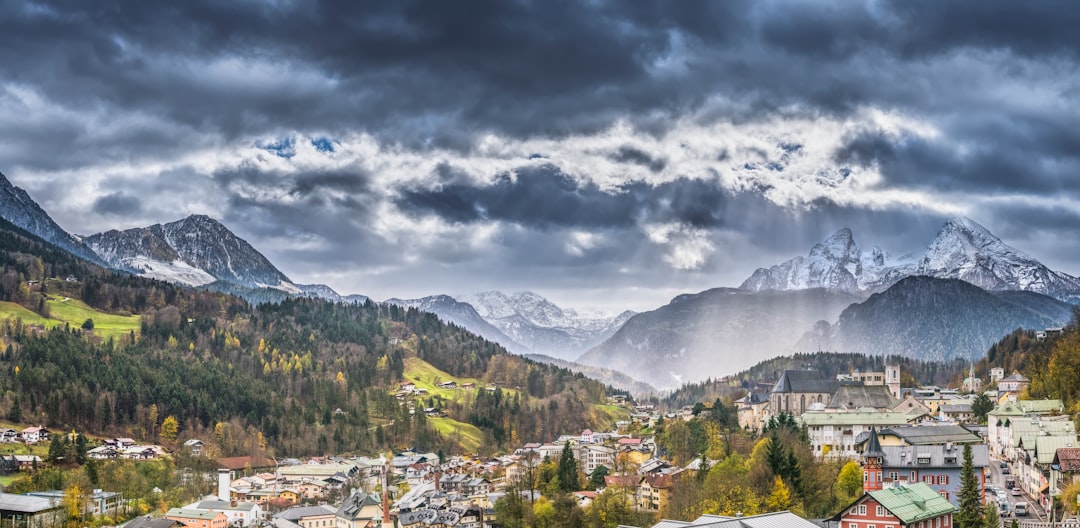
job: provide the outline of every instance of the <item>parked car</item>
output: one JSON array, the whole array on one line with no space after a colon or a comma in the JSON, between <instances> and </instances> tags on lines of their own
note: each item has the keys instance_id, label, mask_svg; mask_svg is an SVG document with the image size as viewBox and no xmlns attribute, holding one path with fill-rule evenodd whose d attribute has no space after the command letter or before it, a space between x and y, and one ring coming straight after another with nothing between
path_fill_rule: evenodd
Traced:
<instances>
[{"instance_id":1,"label":"parked car","mask_svg":"<svg viewBox=\"0 0 1080 528\"><path fill-rule=\"evenodd\" d=\"M1017 516L1027 516L1028 512L1028 504L1025 502L1019 502L1014 505L1014 514Z\"/></svg>"},{"instance_id":2,"label":"parked car","mask_svg":"<svg viewBox=\"0 0 1080 528\"><path fill-rule=\"evenodd\" d=\"M1009 515L1010 511L1010 504L1006 499L997 503L999 514L1001 517L1005 517Z\"/></svg>"},{"instance_id":3,"label":"parked car","mask_svg":"<svg viewBox=\"0 0 1080 528\"><path fill-rule=\"evenodd\" d=\"M1015 487L1011 490L1011 495L1014 496L1019 496L1021 495L1021 491L1019 488Z\"/></svg>"}]
</instances>

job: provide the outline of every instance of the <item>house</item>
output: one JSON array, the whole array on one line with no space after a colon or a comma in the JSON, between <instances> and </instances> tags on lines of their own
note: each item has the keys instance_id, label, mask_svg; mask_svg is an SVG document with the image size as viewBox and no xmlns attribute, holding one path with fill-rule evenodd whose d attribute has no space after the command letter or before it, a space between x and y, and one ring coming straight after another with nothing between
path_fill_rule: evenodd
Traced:
<instances>
[{"instance_id":1,"label":"house","mask_svg":"<svg viewBox=\"0 0 1080 528\"><path fill-rule=\"evenodd\" d=\"M118 458L120 454L113 446L104 445L88 450L86 455L90 458L98 460L106 460Z\"/></svg>"},{"instance_id":2,"label":"house","mask_svg":"<svg viewBox=\"0 0 1080 528\"><path fill-rule=\"evenodd\" d=\"M740 427L754 431L761 430L764 426L769 414L769 394L764 392L752 392L735 402L737 409L737 414Z\"/></svg>"},{"instance_id":3,"label":"house","mask_svg":"<svg viewBox=\"0 0 1080 528\"><path fill-rule=\"evenodd\" d=\"M124 528L181 528L185 526L180 520L161 518L156 518L145 515L147 516L138 517L124 524Z\"/></svg>"},{"instance_id":4,"label":"house","mask_svg":"<svg viewBox=\"0 0 1080 528\"><path fill-rule=\"evenodd\" d=\"M583 470L586 474L591 474L598 466L604 466L610 470L614 468L615 456L615 449L611 447L597 444L586 445L585 452Z\"/></svg>"},{"instance_id":5,"label":"house","mask_svg":"<svg viewBox=\"0 0 1080 528\"><path fill-rule=\"evenodd\" d=\"M958 496L961 485L960 475L963 462L963 446L952 444L939 445L899 446L880 446L883 458L880 462L884 486L906 485L917 482L925 483L955 505L959 505ZM976 444L972 446L973 463L976 477L979 481L979 490L986 483L984 473L990 466L988 447L984 444Z\"/></svg>"},{"instance_id":6,"label":"house","mask_svg":"<svg viewBox=\"0 0 1080 528\"><path fill-rule=\"evenodd\" d=\"M825 377L817 371L793 370L786 370L771 391L769 410L773 416L783 413L800 416L814 403L826 404L837 388L838 383Z\"/></svg>"},{"instance_id":7,"label":"house","mask_svg":"<svg viewBox=\"0 0 1080 528\"><path fill-rule=\"evenodd\" d=\"M939 406L939 416L942 420L957 423L971 423L975 421L974 414L971 403L955 403L951 404L944 404Z\"/></svg>"},{"instance_id":8,"label":"house","mask_svg":"<svg viewBox=\"0 0 1080 528\"><path fill-rule=\"evenodd\" d=\"M667 474L662 475L647 475L642 477L637 491L638 507L643 510L652 511L666 510L674 483L674 479L673 475Z\"/></svg>"},{"instance_id":9,"label":"house","mask_svg":"<svg viewBox=\"0 0 1080 528\"><path fill-rule=\"evenodd\" d=\"M228 524L231 526L237 525L246 527L255 525L263 516L263 511L261 505L251 502L241 502L217 500L204 500L197 503L190 505L184 508L193 511L199 511L220 513L226 516Z\"/></svg>"},{"instance_id":10,"label":"house","mask_svg":"<svg viewBox=\"0 0 1080 528\"><path fill-rule=\"evenodd\" d=\"M291 522L303 528L332 528L335 524L336 515L335 514L336 510L329 506L321 505L323 506L305 507L292 507L274 515L272 519L283 519Z\"/></svg>"},{"instance_id":11,"label":"house","mask_svg":"<svg viewBox=\"0 0 1080 528\"><path fill-rule=\"evenodd\" d=\"M10 443L18 441L20 437L19 433L13 429L7 428L0 428L0 442L5 443Z\"/></svg>"},{"instance_id":12,"label":"house","mask_svg":"<svg viewBox=\"0 0 1080 528\"><path fill-rule=\"evenodd\" d=\"M186 528L228 528L229 522L227 517L224 513L199 510L192 510L177 508L172 508L166 512L164 518L179 521L184 524Z\"/></svg>"},{"instance_id":13,"label":"house","mask_svg":"<svg viewBox=\"0 0 1080 528\"><path fill-rule=\"evenodd\" d=\"M1051 466L1051 488L1055 490L1060 490L1066 487L1068 483L1075 479L1077 475L1080 475L1080 447L1064 447L1056 450Z\"/></svg>"},{"instance_id":14,"label":"house","mask_svg":"<svg viewBox=\"0 0 1080 528\"><path fill-rule=\"evenodd\" d=\"M651 528L684 528L697 527L720 528L817 528L817 525L788 511L749 516L733 516L703 515L690 522L662 520Z\"/></svg>"},{"instance_id":15,"label":"house","mask_svg":"<svg viewBox=\"0 0 1080 528\"><path fill-rule=\"evenodd\" d=\"M870 409L861 409L855 412L833 412L815 411L804 413L799 419L802 424L806 426L811 445L811 449L817 458L849 459L857 456L856 448L858 436L874 427L902 426L919 421L919 416L896 412L881 412Z\"/></svg>"},{"instance_id":16,"label":"house","mask_svg":"<svg viewBox=\"0 0 1080 528\"><path fill-rule=\"evenodd\" d=\"M964 427L957 425L939 425L933 426L921 425L919 426L897 426L884 428L877 431L878 440L882 446L905 446L944 445L950 443L955 445L972 444L983 444L982 438ZM859 434L856 450L860 450L862 445L869 439L869 433Z\"/></svg>"},{"instance_id":17,"label":"house","mask_svg":"<svg viewBox=\"0 0 1080 528\"><path fill-rule=\"evenodd\" d=\"M44 426L37 426L24 429L21 432L21 436L23 441L30 444L34 444L40 442L49 440L49 432Z\"/></svg>"},{"instance_id":18,"label":"house","mask_svg":"<svg viewBox=\"0 0 1080 528\"><path fill-rule=\"evenodd\" d=\"M19 519L18 526L29 528L49 528L62 525L67 516L63 509L62 503L54 500L32 496L0 493L0 519L4 520ZM5 526L15 526L14 522L8 525L5 521Z\"/></svg>"},{"instance_id":19,"label":"house","mask_svg":"<svg viewBox=\"0 0 1080 528\"><path fill-rule=\"evenodd\" d=\"M91 494L87 498L84 504L84 513L95 516L102 515L106 515L115 516L120 508L122 500L122 495L117 492L108 492L101 489L93 489ZM65 492L62 490L51 490L47 491L27 492L26 495L44 498L54 500L59 503L63 502Z\"/></svg>"},{"instance_id":20,"label":"house","mask_svg":"<svg viewBox=\"0 0 1080 528\"><path fill-rule=\"evenodd\" d=\"M829 520L836 522L843 528L863 528L896 526L916 526L952 528L954 514L959 509L929 486L921 482L905 486L867 491L858 499Z\"/></svg>"},{"instance_id":21,"label":"house","mask_svg":"<svg viewBox=\"0 0 1080 528\"><path fill-rule=\"evenodd\" d=\"M1019 373L1015 373L997 381L997 388L999 396L1007 394L1014 399L1023 391L1030 386L1030 380Z\"/></svg>"},{"instance_id":22,"label":"house","mask_svg":"<svg viewBox=\"0 0 1080 528\"><path fill-rule=\"evenodd\" d=\"M390 526L389 519L384 519L384 514L388 515L389 511L384 511L384 507L376 495L368 494L360 490L345 500L335 513L336 518L335 528L367 528L385 525Z\"/></svg>"},{"instance_id":23,"label":"house","mask_svg":"<svg viewBox=\"0 0 1080 528\"><path fill-rule=\"evenodd\" d=\"M202 441L198 439L190 439L184 442L183 446L188 449L191 455L195 457L199 457L203 455L203 451L204 445Z\"/></svg>"}]
</instances>

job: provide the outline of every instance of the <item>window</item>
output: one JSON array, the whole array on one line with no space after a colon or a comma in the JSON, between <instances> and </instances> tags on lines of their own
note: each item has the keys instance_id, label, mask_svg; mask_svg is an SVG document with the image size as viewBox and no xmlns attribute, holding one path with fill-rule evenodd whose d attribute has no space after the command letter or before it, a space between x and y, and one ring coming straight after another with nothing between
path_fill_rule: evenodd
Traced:
<instances>
[{"instance_id":1,"label":"window","mask_svg":"<svg viewBox=\"0 0 1080 528\"><path fill-rule=\"evenodd\" d=\"M865 504L863 504L858 506L858 515L862 516L866 516L867 509Z\"/></svg>"},{"instance_id":2,"label":"window","mask_svg":"<svg viewBox=\"0 0 1080 528\"><path fill-rule=\"evenodd\" d=\"M924 483L929 484L933 484L934 482L934 477L931 475L924 475L922 479Z\"/></svg>"},{"instance_id":3,"label":"window","mask_svg":"<svg viewBox=\"0 0 1080 528\"><path fill-rule=\"evenodd\" d=\"M857 523L852 523L854 522L850 523L849 522L848 528L858 528L858 527Z\"/></svg>"},{"instance_id":4,"label":"window","mask_svg":"<svg viewBox=\"0 0 1080 528\"><path fill-rule=\"evenodd\" d=\"M940 493L942 497L944 497L947 501L949 497L949 496L948 492L943 490Z\"/></svg>"},{"instance_id":5,"label":"window","mask_svg":"<svg viewBox=\"0 0 1080 528\"><path fill-rule=\"evenodd\" d=\"M885 516L884 509L882 506L878 505L876 508L876 516L881 517Z\"/></svg>"},{"instance_id":6,"label":"window","mask_svg":"<svg viewBox=\"0 0 1080 528\"><path fill-rule=\"evenodd\" d=\"M898 473L896 472L890 472L889 475L890 479L894 482L896 482L898 479Z\"/></svg>"},{"instance_id":7,"label":"window","mask_svg":"<svg viewBox=\"0 0 1080 528\"><path fill-rule=\"evenodd\" d=\"M948 476L946 475L942 475L938 476L938 484L941 485L947 485L948 483Z\"/></svg>"}]
</instances>

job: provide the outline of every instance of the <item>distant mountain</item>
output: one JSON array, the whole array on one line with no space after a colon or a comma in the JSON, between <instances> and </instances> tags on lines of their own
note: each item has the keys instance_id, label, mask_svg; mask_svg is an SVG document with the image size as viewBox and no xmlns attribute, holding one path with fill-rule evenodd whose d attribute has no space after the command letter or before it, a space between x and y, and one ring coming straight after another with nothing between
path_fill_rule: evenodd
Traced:
<instances>
[{"instance_id":1,"label":"distant mountain","mask_svg":"<svg viewBox=\"0 0 1080 528\"><path fill-rule=\"evenodd\" d=\"M718 288L695 294L680 295L659 309L634 315L610 338L581 356L577 362L620 371L660 389L673 388L683 383L733 373L768 358L796 351L794 345L817 321L835 319L846 307L865 298L847 292L820 288L807 290L750 292L742 289Z\"/></svg>"},{"instance_id":2,"label":"distant mountain","mask_svg":"<svg viewBox=\"0 0 1080 528\"><path fill-rule=\"evenodd\" d=\"M600 382L611 387L629 392L636 397L654 394L657 392L656 388L623 373L611 369L587 365L571 361L563 360L540 354L526 354L525 357L534 361L555 365L584 375L589 378Z\"/></svg>"},{"instance_id":3,"label":"distant mountain","mask_svg":"<svg viewBox=\"0 0 1080 528\"><path fill-rule=\"evenodd\" d=\"M81 241L61 228L24 190L10 183L4 175L0 172L0 217L53 245L58 247L80 258L101 266L106 266L106 263Z\"/></svg>"},{"instance_id":4,"label":"distant mountain","mask_svg":"<svg viewBox=\"0 0 1080 528\"><path fill-rule=\"evenodd\" d=\"M219 222L205 215L193 215L178 221L122 231L113 230L85 237L84 241L103 259L113 267L147 277L194 286L202 286L218 281L248 288L273 288L292 294L300 294L301 290L249 243L238 237Z\"/></svg>"},{"instance_id":5,"label":"distant mountain","mask_svg":"<svg viewBox=\"0 0 1080 528\"><path fill-rule=\"evenodd\" d=\"M471 304L459 301L448 295L436 295L417 299L402 299L394 298L388 299L383 303L416 309L435 314L444 322L452 323L484 338L501 345L509 351L519 354L528 353L528 348L515 341L483 318Z\"/></svg>"},{"instance_id":6,"label":"distant mountain","mask_svg":"<svg viewBox=\"0 0 1080 528\"><path fill-rule=\"evenodd\" d=\"M322 299L335 302L362 304L368 301L369 297L359 294L341 295L330 287L322 284L298 284L297 287L302 291L302 296Z\"/></svg>"},{"instance_id":7,"label":"distant mountain","mask_svg":"<svg viewBox=\"0 0 1080 528\"><path fill-rule=\"evenodd\" d=\"M894 354L918 359L941 360L956 358L974 359L983 355L989 347L1003 336L1018 328L1037 329L1062 326L1071 319L1072 305L1039 293L1010 291L990 292L963 280L917 276L902 279L890 288L844 310L835 324L819 324L800 340L796 348L801 351L826 350L882 355Z\"/></svg>"},{"instance_id":8,"label":"distant mountain","mask_svg":"<svg viewBox=\"0 0 1080 528\"><path fill-rule=\"evenodd\" d=\"M526 347L530 352L567 360L574 359L586 350L604 341L616 332L635 312L626 311L614 317L597 314L581 314L574 310L561 308L542 296L531 292L519 292L508 295L501 292L493 291L460 298L462 302L470 303L480 316L514 341Z\"/></svg>"},{"instance_id":9,"label":"distant mountain","mask_svg":"<svg viewBox=\"0 0 1080 528\"><path fill-rule=\"evenodd\" d=\"M906 257L894 258L877 247L867 253L860 251L850 230L845 228L813 247L807 257L797 257L775 266L757 269L739 288L751 291L779 290L784 291L812 288L825 288L849 292L880 292L908 276L927 276L944 279L960 279L990 291L1026 291L1044 294L1066 301L1080 301L1080 279L1061 272L1051 270L1037 260L1006 244L982 226L968 218L959 217L948 220L921 258Z\"/></svg>"}]
</instances>

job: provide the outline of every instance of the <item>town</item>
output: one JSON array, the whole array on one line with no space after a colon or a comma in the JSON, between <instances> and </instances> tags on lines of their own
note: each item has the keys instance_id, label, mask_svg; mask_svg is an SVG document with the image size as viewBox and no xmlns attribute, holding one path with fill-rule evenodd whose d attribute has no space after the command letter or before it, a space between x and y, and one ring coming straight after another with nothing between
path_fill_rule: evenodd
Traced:
<instances>
[{"instance_id":1,"label":"town","mask_svg":"<svg viewBox=\"0 0 1080 528\"><path fill-rule=\"evenodd\" d=\"M248 456L208 459L203 438L176 441L176 454L161 445L141 445L132 438L105 438L92 448L83 436L38 426L0 429L0 443L50 447L48 457L12 454L0 457L0 469L13 474L33 473L69 454L82 461L130 460L136 463L174 457L202 461L201 471L177 470L211 492L189 504L139 515L121 525L131 528L320 527L482 528L517 525L506 520L508 501L531 508L559 493L583 511L613 496L643 522L639 526L727 526L724 521L737 518L740 526L934 526L952 526L962 501L965 462L970 464L980 503L995 509L1001 519L1045 520L1049 512L1059 511L1059 522L1067 518L1055 501L1080 469L1080 449L1074 424L1061 401L1024 399L1031 381L1019 374L991 368L987 386L971 372L959 388L901 387L900 366L887 364L882 372L853 372L830 379L812 370L785 370L776 381L735 400L730 410L744 435L769 441L762 433L788 422L801 431L810 452L819 463L858 464L857 491L830 517L814 517L787 510L703 515L692 521L666 521L680 482L697 481L722 460L673 454L654 432L699 419L713 410L701 404L665 411L620 394L609 399L626 410L627 417L610 432L585 430L559 436L550 442L526 441L509 453L490 457L406 451L358 456L330 456L301 459ZM70 489L0 495L0 517L5 526L53 526L70 506ZM77 498L88 519L132 516L131 500L118 490L94 489ZM397 389L398 396L424 397L407 381ZM412 400L404 397L413 413L435 413L436 409L415 409Z\"/></svg>"}]
</instances>

